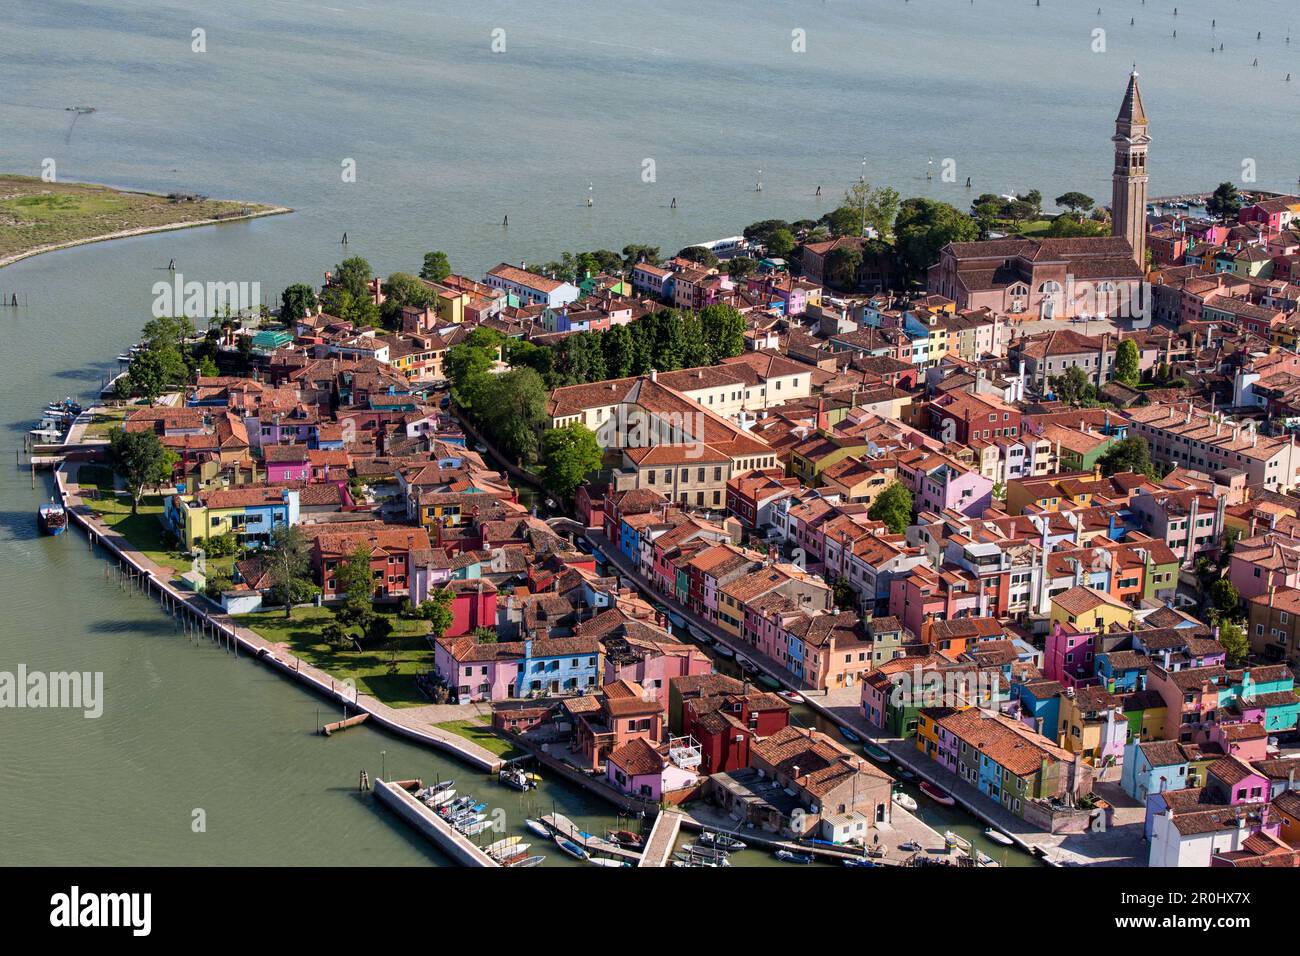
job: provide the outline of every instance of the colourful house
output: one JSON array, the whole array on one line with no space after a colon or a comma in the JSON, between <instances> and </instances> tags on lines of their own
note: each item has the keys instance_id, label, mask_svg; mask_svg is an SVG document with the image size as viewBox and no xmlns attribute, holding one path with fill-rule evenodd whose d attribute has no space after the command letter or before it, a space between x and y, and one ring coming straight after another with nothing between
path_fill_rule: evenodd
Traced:
<instances>
[{"instance_id":1,"label":"colourful house","mask_svg":"<svg viewBox=\"0 0 1300 956\"><path fill-rule=\"evenodd\" d=\"M185 552L192 552L208 538L233 533L243 547L256 547L269 544L274 529L299 524L299 493L296 489L258 486L202 491L188 499L178 494L168 498L163 517L164 522L182 540Z\"/></svg>"},{"instance_id":2,"label":"colourful house","mask_svg":"<svg viewBox=\"0 0 1300 956\"><path fill-rule=\"evenodd\" d=\"M1069 626L1080 631L1089 631L1103 635L1114 627L1128 629L1132 623L1132 611L1126 604L1092 587L1076 586L1051 598L1051 621L1053 625Z\"/></svg>"}]
</instances>

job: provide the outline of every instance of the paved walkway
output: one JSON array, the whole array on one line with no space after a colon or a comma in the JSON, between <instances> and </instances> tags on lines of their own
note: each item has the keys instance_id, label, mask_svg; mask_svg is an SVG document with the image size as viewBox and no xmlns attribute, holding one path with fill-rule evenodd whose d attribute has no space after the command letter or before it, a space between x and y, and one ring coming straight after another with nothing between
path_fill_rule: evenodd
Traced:
<instances>
[{"instance_id":1,"label":"paved walkway","mask_svg":"<svg viewBox=\"0 0 1300 956\"><path fill-rule=\"evenodd\" d=\"M234 623L230 616L202 598L177 588L172 583L174 569L160 566L133 548L126 538L107 525L81 500L76 482L77 465L73 464L62 467L55 475L65 502L75 521L90 529L104 546L147 574L154 585L176 605L182 606L192 615L203 618L240 646L346 706L352 712L366 712L388 729L450 753L479 767L495 772L504 762L500 756L458 735L434 726L428 722L429 708L395 708L369 695L359 694L354 687L288 652L283 644L268 641L252 630ZM440 719L461 719L474 710L457 708L453 716ZM442 715L442 705L430 705L439 708L433 714Z\"/></svg>"}]
</instances>

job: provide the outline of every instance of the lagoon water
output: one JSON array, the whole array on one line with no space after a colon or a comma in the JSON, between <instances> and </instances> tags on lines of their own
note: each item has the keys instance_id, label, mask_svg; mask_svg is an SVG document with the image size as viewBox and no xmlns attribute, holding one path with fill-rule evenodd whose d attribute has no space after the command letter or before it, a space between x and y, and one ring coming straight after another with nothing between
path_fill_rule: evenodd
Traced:
<instances>
[{"instance_id":1,"label":"lagoon water","mask_svg":"<svg viewBox=\"0 0 1300 956\"><path fill-rule=\"evenodd\" d=\"M423 251L445 249L455 269L474 276L497 263L554 259L562 252L648 242L668 250L730 234L758 218L814 218L833 207L867 160L867 179L967 206L972 193L1079 189L1103 201L1109 196L1109 135L1127 74L1136 61L1152 126L1151 194L1170 194L1240 177L1244 160L1253 159L1260 188L1289 189L1300 172L1293 159L1300 99L1300 14L1286 0L1216 3L1115 0L1042 0L817 0L437 3L430 0L234 0L195 2L9 0L0 19L0 169L36 175L49 157L61 178L160 191L179 190L293 206L293 215L119 241L46 255L0 270L0 293L17 292L25 308L0 310L0 421L9 455L48 399L91 395L148 316L152 285L172 258L187 280L258 281L269 301L289 282L314 280L346 254L363 254L380 273L417 268ZM99 721L68 711L0 711L0 862L15 864L441 863L440 857L355 793L357 773L473 779L463 768L364 727L327 741L312 735L321 702L253 664L185 641L151 601L119 590L77 532L55 540L37 537L33 512L43 493L22 470L0 471L0 669L103 670L107 703ZM592 801L556 788L536 798L596 827L611 820ZM955 160L956 183L941 181L943 160ZM206 810L206 833L191 830L195 808ZM355 183L342 178L344 161L355 160ZM74 104L98 111L71 121ZM1106 52L1091 51L1102 28Z\"/></svg>"}]
</instances>

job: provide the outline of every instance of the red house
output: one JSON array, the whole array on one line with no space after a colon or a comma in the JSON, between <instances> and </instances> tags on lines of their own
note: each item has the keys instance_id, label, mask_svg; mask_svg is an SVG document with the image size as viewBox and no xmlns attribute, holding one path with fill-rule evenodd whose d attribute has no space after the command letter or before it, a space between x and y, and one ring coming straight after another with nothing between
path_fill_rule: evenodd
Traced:
<instances>
[{"instance_id":1,"label":"red house","mask_svg":"<svg viewBox=\"0 0 1300 956\"><path fill-rule=\"evenodd\" d=\"M455 596L450 609L453 619L444 636L452 637L469 633L479 627L495 628L497 624L497 587L490 581L479 578L467 580L454 580L447 582L446 586Z\"/></svg>"},{"instance_id":2,"label":"red house","mask_svg":"<svg viewBox=\"0 0 1300 956\"><path fill-rule=\"evenodd\" d=\"M751 745L787 726L789 722L789 705L775 694L754 691L736 694L729 693L684 700L682 704L684 734L693 737L700 746L702 761L699 772L709 774L749 767Z\"/></svg>"}]
</instances>

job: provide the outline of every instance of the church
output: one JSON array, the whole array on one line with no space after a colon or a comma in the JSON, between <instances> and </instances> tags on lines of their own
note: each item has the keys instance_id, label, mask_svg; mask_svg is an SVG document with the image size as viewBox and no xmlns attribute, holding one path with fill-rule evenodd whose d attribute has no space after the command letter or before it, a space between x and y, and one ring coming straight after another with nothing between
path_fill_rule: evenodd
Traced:
<instances>
[{"instance_id":1,"label":"church","mask_svg":"<svg viewBox=\"0 0 1300 956\"><path fill-rule=\"evenodd\" d=\"M928 290L955 301L959 309L988 308L997 312L1051 319L1116 315L1125 303L1139 301L1138 289L1144 277L1147 170L1147 119L1138 85L1138 73L1132 72L1117 119L1114 146L1111 236L1052 239L1013 237L976 242L950 243L940 251L940 261L928 270Z\"/></svg>"}]
</instances>

